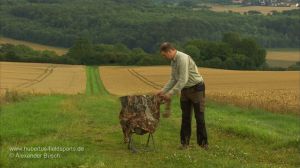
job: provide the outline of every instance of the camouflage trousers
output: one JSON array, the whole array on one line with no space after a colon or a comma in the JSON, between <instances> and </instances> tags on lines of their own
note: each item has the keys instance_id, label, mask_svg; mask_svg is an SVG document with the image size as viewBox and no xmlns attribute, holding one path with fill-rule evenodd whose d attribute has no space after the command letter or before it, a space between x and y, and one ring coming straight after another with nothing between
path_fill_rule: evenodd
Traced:
<instances>
[{"instance_id":1,"label":"camouflage trousers","mask_svg":"<svg viewBox=\"0 0 300 168\"><path fill-rule=\"evenodd\" d=\"M190 140L191 132L192 108L193 110L194 108L194 114L196 119L197 131L196 129L197 141L198 145L201 145L208 144L207 137L204 115L205 107L205 85L206 84L202 83L191 87L182 89L181 92L180 102L182 113L182 119L180 135L181 144L186 145L188 145Z\"/></svg>"}]
</instances>

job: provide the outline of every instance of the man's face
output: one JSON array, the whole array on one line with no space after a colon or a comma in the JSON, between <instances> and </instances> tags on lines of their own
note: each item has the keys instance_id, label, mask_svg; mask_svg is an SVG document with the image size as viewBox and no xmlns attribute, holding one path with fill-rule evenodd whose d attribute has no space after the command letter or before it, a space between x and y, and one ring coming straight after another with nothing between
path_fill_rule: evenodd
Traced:
<instances>
[{"instance_id":1,"label":"man's face","mask_svg":"<svg viewBox=\"0 0 300 168\"><path fill-rule=\"evenodd\" d=\"M174 53L175 50L169 50L165 52L163 51L160 53L163 57L169 60L172 60L173 59L175 54Z\"/></svg>"}]
</instances>

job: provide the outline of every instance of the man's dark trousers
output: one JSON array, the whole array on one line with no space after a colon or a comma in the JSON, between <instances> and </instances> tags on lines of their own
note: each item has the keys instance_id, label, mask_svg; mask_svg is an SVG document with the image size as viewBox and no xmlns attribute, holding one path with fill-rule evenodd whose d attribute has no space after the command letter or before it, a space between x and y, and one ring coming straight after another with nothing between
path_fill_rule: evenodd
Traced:
<instances>
[{"instance_id":1,"label":"man's dark trousers","mask_svg":"<svg viewBox=\"0 0 300 168\"><path fill-rule=\"evenodd\" d=\"M205 124L204 114L205 108L205 83L201 83L194 86L187 88L182 89L181 92L180 102L182 113L182 119L180 136L181 138L181 144L184 145L189 145L190 138L191 134L191 125L192 113L192 109L194 109L195 119L196 117L197 132L196 130L197 136L197 141L198 145L203 145L208 144L207 138L207 134Z\"/></svg>"}]
</instances>

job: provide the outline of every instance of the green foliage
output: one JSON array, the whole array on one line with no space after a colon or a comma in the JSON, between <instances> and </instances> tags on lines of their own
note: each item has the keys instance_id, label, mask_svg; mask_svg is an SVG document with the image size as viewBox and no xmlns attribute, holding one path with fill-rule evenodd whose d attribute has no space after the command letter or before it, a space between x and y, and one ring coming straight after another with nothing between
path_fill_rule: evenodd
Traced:
<instances>
[{"instance_id":1,"label":"green foliage","mask_svg":"<svg viewBox=\"0 0 300 168\"><path fill-rule=\"evenodd\" d=\"M35 62L48 63L82 64L89 65L165 65L170 63L158 54L150 54L146 52L141 48L128 49L125 44L118 43L114 45L106 44L94 44L87 38L79 37L74 43L67 54L63 56L57 56L54 52L48 51L36 51L26 46L20 45L15 45L7 44L1 45L0 52L0 60L5 61ZM193 40L188 42L184 45L177 45L177 49L183 51L192 56L197 65L216 68L235 69L256 69L263 65L265 62L266 51L256 43L254 39L248 38L240 38L239 34L235 33L227 33L223 35L223 41L211 41Z\"/></svg>"},{"instance_id":2,"label":"green foliage","mask_svg":"<svg viewBox=\"0 0 300 168\"><path fill-rule=\"evenodd\" d=\"M81 64L91 64L93 63L95 58L94 57L93 47L91 42L87 39L80 37L80 38L76 40L75 45L70 48L68 53L66 54L68 55L72 58L76 60Z\"/></svg>"},{"instance_id":3,"label":"green foliage","mask_svg":"<svg viewBox=\"0 0 300 168\"><path fill-rule=\"evenodd\" d=\"M197 64L198 65L216 68L235 69L256 69L263 65L265 62L266 51L256 43L254 39L248 38L240 38L240 35L236 33L224 33L223 37L221 42L217 41L215 42L209 41L194 40L189 42L185 45L184 49L188 54L192 56Z\"/></svg>"},{"instance_id":4,"label":"green foliage","mask_svg":"<svg viewBox=\"0 0 300 168\"><path fill-rule=\"evenodd\" d=\"M162 57L156 54L150 54L146 53L143 49L139 48L135 48L131 50L127 48L124 44L118 43L114 45L102 44L92 44L87 40L78 39L73 47L71 47L67 55L72 58L78 61L77 62L81 64L92 65L158 65L167 63Z\"/></svg>"},{"instance_id":5,"label":"green foliage","mask_svg":"<svg viewBox=\"0 0 300 168\"><path fill-rule=\"evenodd\" d=\"M0 61L24 62L30 62L49 63L59 63L70 64L74 64L78 63L74 59L67 56L58 56L55 52L44 50L46 51L37 51L27 46L23 45L2 44L1 44L0 47Z\"/></svg>"},{"instance_id":6,"label":"green foliage","mask_svg":"<svg viewBox=\"0 0 300 168\"><path fill-rule=\"evenodd\" d=\"M185 45L184 52L189 54L189 55L193 56L194 61L199 62L200 62L204 59L201 55L199 48L193 45L187 45L186 47Z\"/></svg>"},{"instance_id":7,"label":"green foliage","mask_svg":"<svg viewBox=\"0 0 300 168\"><path fill-rule=\"evenodd\" d=\"M206 61L205 62L204 66L215 68L223 68L223 64L222 61L219 57L215 57Z\"/></svg>"},{"instance_id":8,"label":"green foliage","mask_svg":"<svg viewBox=\"0 0 300 168\"><path fill-rule=\"evenodd\" d=\"M161 0L161 2L149 0L145 1L129 0L91 0L87 1L79 0L53 0L49 1L39 0L23 0L17 1L1 1L0 20L0 29L1 35L13 38L45 44L64 47L71 47L78 36L88 37L93 43L102 44L114 44L121 43L131 49L136 48L142 48L145 52L156 53L158 44L164 41L171 41L177 43L183 44L193 39L210 40L220 40L223 33L231 31L237 32L244 36L251 36L260 44L265 47L271 48L278 47L282 48L287 47L298 47L300 42L299 36L300 23L299 10L288 11L268 16L260 15L244 15L233 13L217 13L205 9L195 11L191 8L200 1L192 0L177 0L171 1ZM229 0L214 0L212 1L206 0L200 2L232 3ZM170 2L180 5L164 5L164 2Z\"/></svg>"}]
</instances>

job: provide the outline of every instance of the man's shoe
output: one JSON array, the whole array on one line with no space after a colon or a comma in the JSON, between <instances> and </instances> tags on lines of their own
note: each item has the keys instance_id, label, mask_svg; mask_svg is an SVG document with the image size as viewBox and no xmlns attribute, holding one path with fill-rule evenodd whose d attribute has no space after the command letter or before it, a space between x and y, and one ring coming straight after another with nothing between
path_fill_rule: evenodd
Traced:
<instances>
[{"instance_id":1,"label":"man's shoe","mask_svg":"<svg viewBox=\"0 0 300 168\"><path fill-rule=\"evenodd\" d=\"M180 145L178 149L181 150L187 150L188 149L188 145L181 145L181 147Z\"/></svg>"},{"instance_id":2,"label":"man's shoe","mask_svg":"<svg viewBox=\"0 0 300 168\"><path fill-rule=\"evenodd\" d=\"M205 150L208 150L209 149L208 144L203 144L199 146L201 147L201 148Z\"/></svg>"}]
</instances>

